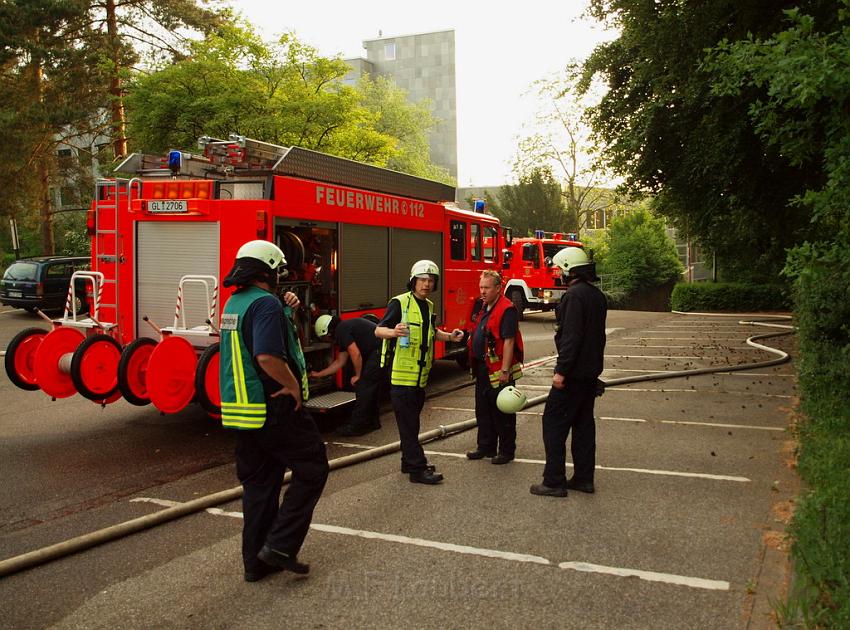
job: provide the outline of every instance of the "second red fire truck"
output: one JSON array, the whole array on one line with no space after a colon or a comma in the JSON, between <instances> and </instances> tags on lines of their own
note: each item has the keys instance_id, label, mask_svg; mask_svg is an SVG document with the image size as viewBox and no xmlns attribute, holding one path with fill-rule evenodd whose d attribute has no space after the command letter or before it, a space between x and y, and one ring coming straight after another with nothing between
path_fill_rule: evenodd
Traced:
<instances>
[{"instance_id":1,"label":"second red fire truck","mask_svg":"<svg viewBox=\"0 0 850 630\"><path fill-rule=\"evenodd\" d=\"M513 302L521 316L524 309L533 310L549 310L554 308L558 303L565 290L562 282L560 269L552 264L552 260L557 252L566 247L584 247L575 234L553 233L536 230L534 237L512 239L509 252L503 265L503 275L505 279L505 295Z\"/></svg>"}]
</instances>

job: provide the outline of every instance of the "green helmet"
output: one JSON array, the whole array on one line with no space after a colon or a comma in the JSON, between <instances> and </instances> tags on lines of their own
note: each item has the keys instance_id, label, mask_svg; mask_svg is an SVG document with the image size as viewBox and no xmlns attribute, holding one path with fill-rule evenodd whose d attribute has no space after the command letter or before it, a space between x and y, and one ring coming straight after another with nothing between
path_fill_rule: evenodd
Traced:
<instances>
[{"instance_id":1,"label":"green helmet","mask_svg":"<svg viewBox=\"0 0 850 630\"><path fill-rule=\"evenodd\" d=\"M552 261L554 265L558 266L564 273L568 273L573 268L591 264L592 262L590 258L583 248L576 247L565 247L555 254Z\"/></svg>"},{"instance_id":2,"label":"green helmet","mask_svg":"<svg viewBox=\"0 0 850 630\"><path fill-rule=\"evenodd\" d=\"M513 414L523 409L527 401L526 395L513 386L509 385L498 394L496 403L498 408L502 413L509 414Z\"/></svg>"}]
</instances>

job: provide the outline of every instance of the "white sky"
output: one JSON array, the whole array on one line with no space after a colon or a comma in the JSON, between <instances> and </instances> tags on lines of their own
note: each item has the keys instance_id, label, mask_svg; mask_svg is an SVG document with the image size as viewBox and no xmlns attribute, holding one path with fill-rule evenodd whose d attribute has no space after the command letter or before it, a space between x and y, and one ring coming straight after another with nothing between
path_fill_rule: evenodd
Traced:
<instances>
[{"instance_id":1,"label":"white sky","mask_svg":"<svg viewBox=\"0 0 850 630\"><path fill-rule=\"evenodd\" d=\"M599 25L581 17L588 0L527 0L511 4L480 0L432 0L428 2L373 0L365 2L330 0L277 2L273 0L229 0L267 40L283 32L294 31L300 40L313 46L325 57L341 54L344 58L366 56L361 41L377 38L380 30L387 37L450 29L455 29L456 60L458 175L458 186L497 186L511 181L510 166L523 125L531 125L538 102L528 90L533 81L551 76L573 59L584 59L596 44L610 38Z\"/></svg>"}]
</instances>

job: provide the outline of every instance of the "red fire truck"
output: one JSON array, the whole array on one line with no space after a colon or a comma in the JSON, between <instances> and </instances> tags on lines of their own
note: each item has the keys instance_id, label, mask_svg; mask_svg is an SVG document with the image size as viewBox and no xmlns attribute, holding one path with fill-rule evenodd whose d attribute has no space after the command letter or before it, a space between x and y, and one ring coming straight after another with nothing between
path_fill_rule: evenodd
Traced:
<instances>
[{"instance_id":1,"label":"red fire truck","mask_svg":"<svg viewBox=\"0 0 850 630\"><path fill-rule=\"evenodd\" d=\"M533 238L517 238L512 240L503 267L503 275L505 279L505 294L514 304L521 316L525 309L536 310L550 310L556 306L564 292L560 269L552 265L552 260L556 253L566 247L584 247L575 234L551 233L536 229Z\"/></svg>"},{"instance_id":2,"label":"red fire truck","mask_svg":"<svg viewBox=\"0 0 850 630\"><path fill-rule=\"evenodd\" d=\"M117 169L134 177L99 181L87 222L92 244L91 270L74 275L88 287L89 313L84 316L76 311L75 281L71 282L64 316L52 322L52 330L33 328L22 331L10 342L5 362L8 375L17 386L61 398L78 393L102 405L123 397L137 406L152 402L161 412L177 413L195 398L211 416L219 413L218 374L218 321L229 290L219 296L219 285L243 242L259 238L275 241L284 251L290 272L282 289L297 292L304 306L297 319L309 370L323 368L331 358L331 346L316 339L312 324L320 314L337 314L342 318L381 317L389 298L403 291L413 262L425 258L438 262L442 273L438 292L432 296L440 325L450 329L463 325L477 293L480 271L501 266L504 236L496 217L457 208L454 187L296 147L282 147L234 135L228 141L202 137L203 156L173 151L166 157L133 154ZM353 393L338 391L339 378L312 384L312 391L329 393L312 397L307 406L322 410L353 400ZM436 358L461 357L462 346L438 342Z\"/></svg>"}]
</instances>

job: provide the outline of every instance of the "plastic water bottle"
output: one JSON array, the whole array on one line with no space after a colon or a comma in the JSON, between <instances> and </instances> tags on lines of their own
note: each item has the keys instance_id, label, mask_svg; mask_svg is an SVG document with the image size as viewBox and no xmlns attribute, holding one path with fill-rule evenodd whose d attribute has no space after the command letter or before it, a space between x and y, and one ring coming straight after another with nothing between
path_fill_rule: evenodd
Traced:
<instances>
[{"instance_id":1,"label":"plastic water bottle","mask_svg":"<svg viewBox=\"0 0 850 630\"><path fill-rule=\"evenodd\" d=\"M405 348L409 347L410 343L409 331L407 313L406 311L402 311L401 322L403 324L407 327L407 335L399 338L398 341L400 347Z\"/></svg>"}]
</instances>

